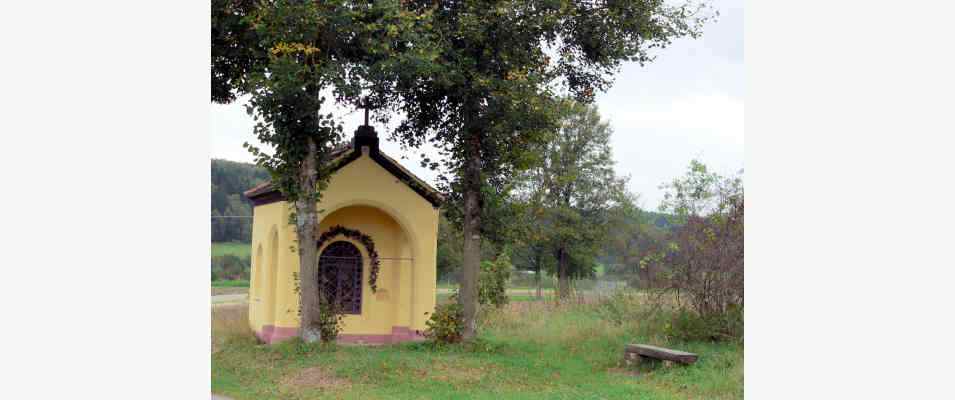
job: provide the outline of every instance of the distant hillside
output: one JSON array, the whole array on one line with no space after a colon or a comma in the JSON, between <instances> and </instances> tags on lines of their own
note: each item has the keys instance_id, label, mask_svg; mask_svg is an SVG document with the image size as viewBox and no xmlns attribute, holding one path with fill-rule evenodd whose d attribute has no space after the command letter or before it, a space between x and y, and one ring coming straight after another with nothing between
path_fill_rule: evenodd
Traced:
<instances>
[{"instance_id":1,"label":"distant hillside","mask_svg":"<svg viewBox=\"0 0 955 400\"><path fill-rule=\"evenodd\" d=\"M650 222L657 227L664 229L668 229L672 228L675 224L675 216L668 214L646 210L642 210L642 212L646 218L646 220Z\"/></svg>"},{"instance_id":2,"label":"distant hillside","mask_svg":"<svg viewBox=\"0 0 955 400\"><path fill-rule=\"evenodd\" d=\"M217 159L213 159L211 163L211 211L212 217L212 242L251 242L251 218L215 218L219 216L248 216L252 215L251 203L241 194L246 190L270 178L265 170L252 164Z\"/></svg>"}]
</instances>

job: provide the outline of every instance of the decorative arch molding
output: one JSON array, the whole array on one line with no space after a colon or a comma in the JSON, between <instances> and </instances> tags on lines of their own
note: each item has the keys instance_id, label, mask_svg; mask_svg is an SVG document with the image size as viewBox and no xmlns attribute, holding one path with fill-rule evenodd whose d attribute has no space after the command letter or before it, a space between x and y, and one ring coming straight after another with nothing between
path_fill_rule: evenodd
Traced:
<instances>
[{"instance_id":1,"label":"decorative arch molding","mask_svg":"<svg viewBox=\"0 0 955 400\"><path fill-rule=\"evenodd\" d=\"M382 212L391 218L402 230L404 235L411 245L412 251L412 259L416 256L418 245L418 232L415 228L415 224L410 220L401 212L390 204L383 202L365 198L354 198L332 204L324 208L324 215L329 216L340 210L350 207L361 206L374 208Z\"/></svg>"},{"instance_id":2,"label":"decorative arch molding","mask_svg":"<svg viewBox=\"0 0 955 400\"><path fill-rule=\"evenodd\" d=\"M373 293L377 291L377 280L380 264L379 256L375 248L374 242L371 237L357 230L350 229L339 225L335 225L328 230L321 234L316 244L316 249L321 249L323 245L332 239L339 236L343 236L361 244L365 249L369 257L370 262L369 283Z\"/></svg>"}]
</instances>

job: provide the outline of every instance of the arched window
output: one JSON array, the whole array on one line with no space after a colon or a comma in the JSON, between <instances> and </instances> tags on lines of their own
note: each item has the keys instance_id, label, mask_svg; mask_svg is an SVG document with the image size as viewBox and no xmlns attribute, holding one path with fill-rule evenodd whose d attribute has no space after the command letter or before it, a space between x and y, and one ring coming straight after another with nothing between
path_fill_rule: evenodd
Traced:
<instances>
[{"instance_id":1,"label":"arched window","mask_svg":"<svg viewBox=\"0 0 955 400\"><path fill-rule=\"evenodd\" d=\"M328 245L321 254L319 262L319 283L326 298L335 300L344 314L361 314L362 287L362 269L363 265L361 253L352 243L345 241L337 241Z\"/></svg>"}]
</instances>

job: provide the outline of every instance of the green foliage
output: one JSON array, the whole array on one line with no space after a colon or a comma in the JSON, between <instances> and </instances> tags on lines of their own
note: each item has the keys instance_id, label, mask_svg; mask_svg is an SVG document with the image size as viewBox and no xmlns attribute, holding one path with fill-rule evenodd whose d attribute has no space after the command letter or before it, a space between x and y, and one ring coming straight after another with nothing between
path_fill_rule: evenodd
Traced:
<instances>
[{"instance_id":1,"label":"green foliage","mask_svg":"<svg viewBox=\"0 0 955 400\"><path fill-rule=\"evenodd\" d=\"M620 290L605 298L598 302L595 311L604 319L612 322L616 324L621 325L638 319L637 314L643 305L641 296L637 292L630 290Z\"/></svg>"},{"instance_id":2,"label":"green foliage","mask_svg":"<svg viewBox=\"0 0 955 400\"><path fill-rule=\"evenodd\" d=\"M608 236L613 210L629 203L625 188L627 177L616 177L610 142L612 130L606 121L602 121L596 107L568 100L560 102L559 113L561 124L549 142L536 146L535 151L540 154L540 164L522 174L519 181L518 201L524 204L523 243L528 247L534 261L560 277L571 279L593 277L596 270L596 259ZM552 258L544 255L553 254Z\"/></svg>"},{"instance_id":3,"label":"green foliage","mask_svg":"<svg viewBox=\"0 0 955 400\"><path fill-rule=\"evenodd\" d=\"M211 278L213 287L249 287L249 277L251 274L250 251L250 245L247 243L212 243L211 254ZM238 279L229 279L236 276L241 277Z\"/></svg>"},{"instance_id":4,"label":"green foliage","mask_svg":"<svg viewBox=\"0 0 955 400\"><path fill-rule=\"evenodd\" d=\"M211 286L214 287L227 287L229 288L233 287L238 288L250 288L250 280L213 280Z\"/></svg>"},{"instance_id":5,"label":"green foliage","mask_svg":"<svg viewBox=\"0 0 955 400\"><path fill-rule=\"evenodd\" d=\"M567 304L557 307L552 301L515 303L494 312L481 313L479 335L472 345L435 346L428 343L410 343L379 347L335 346L326 351L293 352L279 350L280 346L260 346L250 340L225 347L211 355L212 392L238 399L322 399L326 398L363 399L419 399L423 396L438 399L630 399L653 400L691 399L726 400L743 398L744 348L739 342L701 342L671 343L662 338L642 333L640 319L634 318L620 324L607 321L597 312L598 304ZM679 349L700 354L699 362L685 367L661 368L635 376L623 368L622 352L626 343L646 343ZM327 376L351 383L343 386L299 391L282 384L307 368L322 366ZM636 299L630 309L641 307ZM213 330L213 338L217 340L219 332Z\"/></svg>"},{"instance_id":6,"label":"green foliage","mask_svg":"<svg viewBox=\"0 0 955 400\"><path fill-rule=\"evenodd\" d=\"M247 75L260 68L266 60L266 51L259 44L259 40L249 17L259 3L255 0L211 0L211 74L212 78L211 97L212 102L225 104L235 101L237 92L246 84Z\"/></svg>"},{"instance_id":7,"label":"green foliage","mask_svg":"<svg viewBox=\"0 0 955 400\"><path fill-rule=\"evenodd\" d=\"M604 242L602 250L605 255L603 259L607 266L606 274L627 282L628 286L632 288L647 288L652 283L646 269L641 267L641 261L646 255L659 251L665 241L668 230L669 215L643 210L635 206L636 197L622 203L611 211L608 229L613 233ZM662 226L658 223L663 220Z\"/></svg>"},{"instance_id":8,"label":"green foliage","mask_svg":"<svg viewBox=\"0 0 955 400\"><path fill-rule=\"evenodd\" d=\"M321 341L325 343L331 343L335 341L343 328L343 322L344 316L340 309L339 305L334 301L329 301L326 296L319 296L319 309L317 325L321 333Z\"/></svg>"},{"instance_id":9,"label":"green foliage","mask_svg":"<svg viewBox=\"0 0 955 400\"><path fill-rule=\"evenodd\" d=\"M674 297L680 312L671 324L673 336L692 339L708 338L717 339L735 338L742 334L742 317L744 297L744 197L741 176L725 177L710 171L701 162L694 160L685 176L674 180L670 185L664 186L668 193L661 209L676 213L682 220L682 224L667 235L665 244L658 251L647 254L641 261L641 268L646 270L655 290Z\"/></svg>"},{"instance_id":10,"label":"green foliage","mask_svg":"<svg viewBox=\"0 0 955 400\"><path fill-rule=\"evenodd\" d=\"M675 179L668 184L661 185L659 189L664 190L664 198L660 206L661 212L669 212L678 217L680 222L685 222L688 217L699 217L726 213L732 205L733 198L742 195L743 189L742 176L735 176L725 177L711 170L701 161L695 159L691 161L685 175Z\"/></svg>"},{"instance_id":11,"label":"green foliage","mask_svg":"<svg viewBox=\"0 0 955 400\"><path fill-rule=\"evenodd\" d=\"M394 100L388 91L391 82L398 76L415 71L432 57L427 50L427 12L418 13L408 9L396 0L361 2L339 0L318 2L287 0L280 0L263 4L250 14L258 42L253 44L267 50L267 61L262 68L247 74L247 85L242 89L250 94L248 110L256 118L255 133L259 141L271 147L271 155L247 144L259 164L270 172L273 184L291 201L302 199L317 201L328 177L328 155L342 137L342 124L333 114L320 112L328 107L325 93L331 93L336 103L347 106L371 105L382 106ZM313 157L316 170L310 171L317 187L305 187L304 161ZM409 42L419 45L411 48Z\"/></svg>"},{"instance_id":12,"label":"green foliage","mask_svg":"<svg viewBox=\"0 0 955 400\"><path fill-rule=\"evenodd\" d=\"M255 119L254 134L267 150L245 143L259 165L269 172L272 184L294 206L289 221L295 223L299 243L310 243L315 240L317 220L316 204L327 185L331 170L330 155L342 137L343 128L340 120L330 113L326 96L330 93L337 104L345 106L383 106L396 98L388 92L399 75L420 76L417 67L433 59L428 50L427 7L408 9L405 2L394 0L363 2L340 0L320 1L276 0L272 1L246 3L241 13L234 13L228 0L213 2L213 46L225 47L213 50L213 87L226 89L224 94L214 91L213 100L229 101L235 98L232 91L249 96L247 111ZM316 325L322 325L315 287L317 256L311 247L298 253L307 289L301 293L302 325L308 341L316 335ZM227 41L215 31L226 26L244 34L227 36ZM246 53L251 53L257 60L253 63L244 63ZM242 48L240 52L229 51L230 46Z\"/></svg>"},{"instance_id":13,"label":"green foliage","mask_svg":"<svg viewBox=\"0 0 955 400\"><path fill-rule=\"evenodd\" d=\"M244 258L250 258L251 252L251 245L248 243L222 242L213 242L211 245L211 257L229 255L229 254Z\"/></svg>"},{"instance_id":14,"label":"green foliage","mask_svg":"<svg viewBox=\"0 0 955 400\"><path fill-rule=\"evenodd\" d=\"M427 338L438 344L451 344L460 342L462 340L463 326L461 305L456 301L451 301L436 306L435 311L426 322L427 328L423 334Z\"/></svg>"},{"instance_id":15,"label":"green foliage","mask_svg":"<svg viewBox=\"0 0 955 400\"><path fill-rule=\"evenodd\" d=\"M268 173L263 169L251 164L214 159L211 163L211 215L212 242L239 242L248 244L251 240L251 234L252 218L221 218L220 216L232 217L237 216L252 216L252 204L242 193L268 179Z\"/></svg>"},{"instance_id":16,"label":"green foliage","mask_svg":"<svg viewBox=\"0 0 955 400\"><path fill-rule=\"evenodd\" d=\"M230 254L212 257L211 267L212 275L212 281L227 280L250 280L250 265L248 257L244 258Z\"/></svg>"},{"instance_id":17,"label":"green foliage","mask_svg":"<svg viewBox=\"0 0 955 400\"><path fill-rule=\"evenodd\" d=\"M462 264L463 255L463 251L462 247L463 237L460 229L450 222L442 211L439 218L437 245L436 267L439 282L456 281ZM481 247L481 260L493 260L497 254L497 250L498 246L493 242L489 241L484 241Z\"/></svg>"},{"instance_id":18,"label":"green foliage","mask_svg":"<svg viewBox=\"0 0 955 400\"><path fill-rule=\"evenodd\" d=\"M437 277L439 281L445 281L460 267L462 260L461 235L459 230L452 226L443 213L440 213L439 219L436 260Z\"/></svg>"},{"instance_id":19,"label":"green foliage","mask_svg":"<svg viewBox=\"0 0 955 400\"><path fill-rule=\"evenodd\" d=\"M478 298L480 305L489 305L495 307L500 307L508 304L507 286L513 269L507 249L492 261L483 261L481 264L481 271L479 277Z\"/></svg>"},{"instance_id":20,"label":"green foliage","mask_svg":"<svg viewBox=\"0 0 955 400\"><path fill-rule=\"evenodd\" d=\"M358 230L350 229L340 225L336 225L331 227L320 235L316 243L316 248L322 248L324 244L333 238L343 236L362 244L366 251L369 257L369 263L371 267L369 273L369 285L373 293L377 291L377 280L380 269L380 260L374 242L370 236Z\"/></svg>"},{"instance_id":21,"label":"green foliage","mask_svg":"<svg viewBox=\"0 0 955 400\"><path fill-rule=\"evenodd\" d=\"M318 329L322 343L333 343L337 338L343 328L343 322L344 316L341 307L334 299L330 299L324 295L318 295L316 299L318 303L318 309L313 319L313 326ZM293 291L297 294L301 295L302 288L300 278L298 272L293 272ZM299 307L295 311L302 319L302 309Z\"/></svg>"},{"instance_id":22,"label":"green foliage","mask_svg":"<svg viewBox=\"0 0 955 400\"><path fill-rule=\"evenodd\" d=\"M690 310L682 309L673 314L671 321L665 325L665 334L673 340L686 341L699 341L742 340L743 334L743 307L733 306L723 313L717 313L702 315Z\"/></svg>"},{"instance_id":23,"label":"green foliage","mask_svg":"<svg viewBox=\"0 0 955 400\"><path fill-rule=\"evenodd\" d=\"M595 93L609 88L614 73L624 61L648 62L652 60L649 49L666 47L674 38L700 35L702 24L709 18L701 14L702 6L674 5L654 0L625 1L606 3L583 1L546 2L516 1L463 1L435 3L429 0L406 1L413 8L432 7L431 29L439 40L435 42L437 61L430 76L399 80L398 90L403 100L399 110L408 116L394 133L405 144L415 147L427 141L438 144L442 160L422 159L422 165L444 171L439 177L439 188L449 195L449 219L458 224L463 215L463 194L465 189L480 194L481 233L490 239L502 236L498 230L509 226L507 217L491 210L503 211L513 174L534 164L537 157L532 145L546 142L548 133L557 126L558 118L555 97L558 92L568 92L584 102L592 101ZM480 171L465 172L466 160L477 160Z\"/></svg>"}]
</instances>

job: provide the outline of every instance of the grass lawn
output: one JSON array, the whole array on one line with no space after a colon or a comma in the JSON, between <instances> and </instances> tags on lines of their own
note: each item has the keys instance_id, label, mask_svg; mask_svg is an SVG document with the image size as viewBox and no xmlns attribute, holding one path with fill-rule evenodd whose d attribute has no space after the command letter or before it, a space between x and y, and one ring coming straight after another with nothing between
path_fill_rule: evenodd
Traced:
<instances>
[{"instance_id":1,"label":"grass lawn","mask_svg":"<svg viewBox=\"0 0 955 400\"><path fill-rule=\"evenodd\" d=\"M229 254L245 258L249 257L251 252L251 245L248 243L226 242L213 242L212 245L211 254L213 257L227 255Z\"/></svg>"},{"instance_id":2,"label":"grass lawn","mask_svg":"<svg viewBox=\"0 0 955 400\"><path fill-rule=\"evenodd\" d=\"M521 399L737 399L743 397L743 345L738 343L666 343L635 318L618 325L605 318L607 305L598 304L558 304L539 301L516 301L503 309L484 313L479 324L480 337L474 343L441 348L425 343L415 343L375 347L306 345L297 340L273 346L258 345L247 330L246 307L219 306L213 309L212 392L240 399L300 399ZM638 372L622 366L623 347L630 342L657 344L698 353L701 359L692 366L648 369Z\"/></svg>"},{"instance_id":3,"label":"grass lawn","mask_svg":"<svg viewBox=\"0 0 955 400\"><path fill-rule=\"evenodd\" d=\"M513 293L509 291L508 294L510 301L514 302L537 301L542 300L534 294ZM436 296L438 303L446 301L451 297L451 293L442 293L438 292ZM544 293L543 300L553 300L554 296L552 294Z\"/></svg>"},{"instance_id":4,"label":"grass lawn","mask_svg":"<svg viewBox=\"0 0 955 400\"><path fill-rule=\"evenodd\" d=\"M210 285L214 288L225 288L229 287L240 288L249 288L251 283L247 280L220 280L218 281L212 281Z\"/></svg>"}]
</instances>

